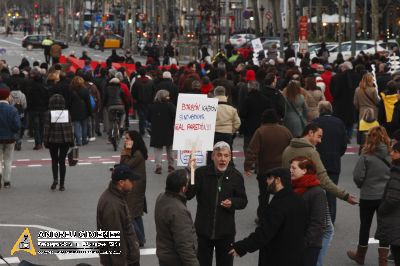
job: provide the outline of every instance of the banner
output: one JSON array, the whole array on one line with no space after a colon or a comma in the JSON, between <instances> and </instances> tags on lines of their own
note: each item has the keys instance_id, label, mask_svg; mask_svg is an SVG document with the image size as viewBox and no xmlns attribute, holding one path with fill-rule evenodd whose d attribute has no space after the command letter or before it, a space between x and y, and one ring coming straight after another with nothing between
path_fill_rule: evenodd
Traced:
<instances>
[{"instance_id":1,"label":"banner","mask_svg":"<svg viewBox=\"0 0 400 266\"><path fill-rule=\"evenodd\" d=\"M177 165L178 167L181 166L185 167L188 166L189 159L191 155L192 151L190 150L185 150L183 151L177 151ZM207 152L205 151L196 151L195 153L196 161L196 165L197 167L201 166L205 166L207 162Z\"/></svg>"}]
</instances>

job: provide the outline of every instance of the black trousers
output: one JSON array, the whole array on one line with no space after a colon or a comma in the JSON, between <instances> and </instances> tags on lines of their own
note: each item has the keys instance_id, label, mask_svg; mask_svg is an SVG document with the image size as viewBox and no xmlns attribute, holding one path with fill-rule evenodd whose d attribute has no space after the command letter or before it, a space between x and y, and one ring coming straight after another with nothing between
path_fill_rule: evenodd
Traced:
<instances>
[{"instance_id":1,"label":"black trousers","mask_svg":"<svg viewBox=\"0 0 400 266\"><path fill-rule=\"evenodd\" d=\"M68 150L69 150L69 145L67 144L50 143L49 145L49 149L51 157L52 163L52 169L53 179L57 181L58 179L58 170L60 173L60 180L64 180L65 179L66 171L66 167L65 162Z\"/></svg>"},{"instance_id":2,"label":"black trousers","mask_svg":"<svg viewBox=\"0 0 400 266\"><path fill-rule=\"evenodd\" d=\"M257 179L259 188L259 193L258 200L259 204L257 210L257 216L260 220L261 219L264 217L264 213L269 201L269 193L267 193L267 190L266 177L264 176L257 175Z\"/></svg>"},{"instance_id":3,"label":"black trousers","mask_svg":"<svg viewBox=\"0 0 400 266\"><path fill-rule=\"evenodd\" d=\"M395 266L400 266L400 246L391 246L391 251L393 255L395 264Z\"/></svg>"},{"instance_id":4,"label":"black trousers","mask_svg":"<svg viewBox=\"0 0 400 266\"><path fill-rule=\"evenodd\" d=\"M222 239L212 240L204 236L198 235L198 252L197 256L200 264L200 266L212 266L214 248L215 248L216 258L216 266L233 266L233 257L228 253L230 250L230 246L234 241L234 235L228 236Z\"/></svg>"},{"instance_id":5,"label":"black trousers","mask_svg":"<svg viewBox=\"0 0 400 266\"><path fill-rule=\"evenodd\" d=\"M306 249L305 247L304 258L304 266L315 266L317 265L318 257L320 252L320 248L312 247L307 247Z\"/></svg>"},{"instance_id":6,"label":"black trousers","mask_svg":"<svg viewBox=\"0 0 400 266\"><path fill-rule=\"evenodd\" d=\"M359 207L360 215L360 222L359 241L359 245L366 246L368 245L369 235L372 222L375 212L377 212L381 202L381 200L366 200L360 199ZM382 247L388 247L388 244L379 242L379 246Z\"/></svg>"}]
</instances>

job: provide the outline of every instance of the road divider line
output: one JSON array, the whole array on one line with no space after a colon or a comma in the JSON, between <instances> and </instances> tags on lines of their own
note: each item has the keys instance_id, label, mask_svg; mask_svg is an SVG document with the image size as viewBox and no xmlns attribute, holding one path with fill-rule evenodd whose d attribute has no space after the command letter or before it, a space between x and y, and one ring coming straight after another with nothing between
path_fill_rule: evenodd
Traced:
<instances>
[{"instance_id":1,"label":"road divider line","mask_svg":"<svg viewBox=\"0 0 400 266\"><path fill-rule=\"evenodd\" d=\"M78 162L78 165L92 165L92 163L88 162Z\"/></svg>"},{"instance_id":2,"label":"road divider line","mask_svg":"<svg viewBox=\"0 0 400 266\"><path fill-rule=\"evenodd\" d=\"M116 162L114 161L107 161L103 162L100 163L104 164L116 164Z\"/></svg>"},{"instance_id":3,"label":"road divider line","mask_svg":"<svg viewBox=\"0 0 400 266\"><path fill-rule=\"evenodd\" d=\"M102 156L89 156L88 159L98 159L102 158Z\"/></svg>"},{"instance_id":4,"label":"road divider line","mask_svg":"<svg viewBox=\"0 0 400 266\"><path fill-rule=\"evenodd\" d=\"M18 257L4 257L4 260L8 262L7 263L11 264L20 263L20 261ZM0 263L1 265L6 264L3 260L0 260Z\"/></svg>"},{"instance_id":5,"label":"road divider line","mask_svg":"<svg viewBox=\"0 0 400 266\"><path fill-rule=\"evenodd\" d=\"M40 164L36 164L38 165L28 165L28 167L41 167L43 165Z\"/></svg>"},{"instance_id":6,"label":"road divider line","mask_svg":"<svg viewBox=\"0 0 400 266\"><path fill-rule=\"evenodd\" d=\"M15 161L21 162L30 161L30 159L18 159Z\"/></svg>"}]
</instances>

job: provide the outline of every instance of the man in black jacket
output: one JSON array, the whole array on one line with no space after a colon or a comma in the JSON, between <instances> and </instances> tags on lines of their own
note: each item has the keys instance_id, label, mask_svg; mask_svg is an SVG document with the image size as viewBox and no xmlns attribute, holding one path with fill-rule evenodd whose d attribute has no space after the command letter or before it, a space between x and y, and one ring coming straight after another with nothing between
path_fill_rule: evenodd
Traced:
<instances>
[{"instance_id":1,"label":"man in black jacket","mask_svg":"<svg viewBox=\"0 0 400 266\"><path fill-rule=\"evenodd\" d=\"M286 168L274 168L267 173L267 191L275 195L266 209L264 217L260 224L253 233L243 240L233 243L229 252L233 256L243 256L248 252L253 252L259 249L259 266L303 266L304 241L306 224L306 206L304 200L293 192L291 186L290 171Z\"/></svg>"},{"instance_id":2,"label":"man in black jacket","mask_svg":"<svg viewBox=\"0 0 400 266\"><path fill-rule=\"evenodd\" d=\"M322 142L317 145L317 150L320 154L321 160L327 171L329 177L337 186L338 182L341 169L341 158L345 153L347 146L347 136L345 127L343 123L339 118L332 116L332 105L327 101L321 101L318 106L320 116L313 121L323 130L324 134ZM336 213L336 196L329 193L326 194L332 222L335 223Z\"/></svg>"},{"instance_id":3,"label":"man in black jacket","mask_svg":"<svg viewBox=\"0 0 400 266\"><path fill-rule=\"evenodd\" d=\"M198 239L198 258L201 266L212 266L213 253L214 247L216 252L216 266L233 266L233 258L228 253L230 244L234 241L235 233L235 210L244 209L247 204L247 198L245 190L244 181L241 173L229 164L231 157L231 152L229 144L221 141L216 143L213 149L212 158L213 162L209 165L198 168L195 172L195 185L190 185L186 194L188 199L192 199L195 195L198 203L195 222L195 226Z\"/></svg>"},{"instance_id":4,"label":"man in black jacket","mask_svg":"<svg viewBox=\"0 0 400 266\"><path fill-rule=\"evenodd\" d=\"M269 98L269 103L264 110L268 108L270 108L275 109L281 120L285 115L285 102L284 98L282 94L276 87L277 82L277 78L275 74L273 73L268 73L265 78L263 84L261 84L261 89L260 87L261 94L263 94L268 100Z\"/></svg>"}]
</instances>

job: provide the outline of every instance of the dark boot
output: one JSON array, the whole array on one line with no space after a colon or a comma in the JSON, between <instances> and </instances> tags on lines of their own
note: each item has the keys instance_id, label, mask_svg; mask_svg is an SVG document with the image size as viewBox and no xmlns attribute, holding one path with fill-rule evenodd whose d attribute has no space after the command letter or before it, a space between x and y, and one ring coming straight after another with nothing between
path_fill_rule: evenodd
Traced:
<instances>
[{"instance_id":1,"label":"dark boot","mask_svg":"<svg viewBox=\"0 0 400 266\"><path fill-rule=\"evenodd\" d=\"M60 191L64 191L65 189L64 184L65 178L60 178L60 184L59 189Z\"/></svg>"},{"instance_id":2,"label":"dark boot","mask_svg":"<svg viewBox=\"0 0 400 266\"><path fill-rule=\"evenodd\" d=\"M379 266L387 266L388 262L388 260L389 248L384 247L380 247L378 248L379 260Z\"/></svg>"},{"instance_id":3,"label":"dark boot","mask_svg":"<svg viewBox=\"0 0 400 266\"><path fill-rule=\"evenodd\" d=\"M356 262L360 265L364 265L365 258L368 247L369 246L364 246L358 245L357 250L356 252L352 251L347 251L347 253L348 257Z\"/></svg>"},{"instance_id":4,"label":"dark boot","mask_svg":"<svg viewBox=\"0 0 400 266\"><path fill-rule=\"evenodd\" d=\"M50 190L55 190L57 185L58 185L58 179L56 178L57 179L53 179L53 182L50 188L52 189Z\"/></svg>"}]
</instances>

